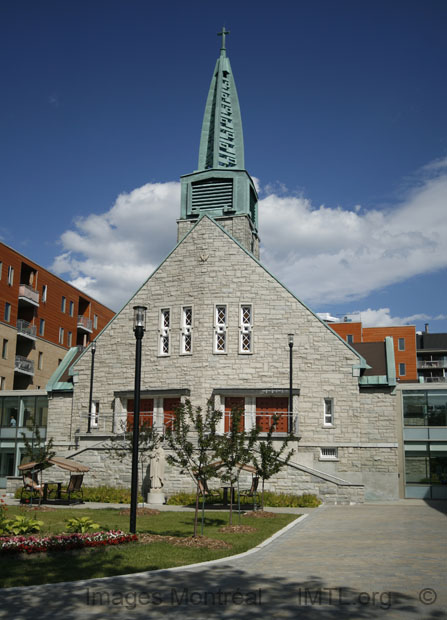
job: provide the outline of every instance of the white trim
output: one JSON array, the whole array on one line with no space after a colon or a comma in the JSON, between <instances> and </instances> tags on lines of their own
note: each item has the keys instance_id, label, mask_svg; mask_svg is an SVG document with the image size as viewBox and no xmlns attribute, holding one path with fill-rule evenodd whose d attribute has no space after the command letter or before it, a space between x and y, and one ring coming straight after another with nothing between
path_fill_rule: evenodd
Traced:
<instances>
[{"instance_id":1,"label":"white trim","mask_svg":"<svg viewBox=\"0 0 447 620\"><path fill-rule=\"evenodd\" d=\"M330 397L324 397L323 402L323 427L328 428L332 428L334 425L334 404L335 406L334 398ZM327 409L327 404L330 403L330 414L328 414ZM327 419L330 415L330 421L327 421Z\"/></svg>"},{"instance_id":2,"label":"white trim","mask_svg":"<svg viewBox=\"0 0 447 620\"><path fill-rule=\"evenodd\" d=\"M172 312L171 307L162 307L159 311L159 334L158 355L162 357L168 357L171 353L171 334L172 316ZM164 351L166 338L167 340L167 352ZM168 321L165 320L166 316L166 313L168 313Z\"/></svg>"},{"instance_id":3,"label":"white trim","mask_svg":"<svg viewBox=\"0 0 447 620\"><path fill-rule=\"evenodd\" d=\"M213 349L213 353L220 355L227 353L228 343L227 333L228 321L228 305L219 303L214 305L214 326ZM219 310L225 308L224 315L225 313L225 318L224 322L218 322L218 318ZM219 350L217 344L219 338L223 338L224 342L224 348Z\"/></svg>"}]
</instances>

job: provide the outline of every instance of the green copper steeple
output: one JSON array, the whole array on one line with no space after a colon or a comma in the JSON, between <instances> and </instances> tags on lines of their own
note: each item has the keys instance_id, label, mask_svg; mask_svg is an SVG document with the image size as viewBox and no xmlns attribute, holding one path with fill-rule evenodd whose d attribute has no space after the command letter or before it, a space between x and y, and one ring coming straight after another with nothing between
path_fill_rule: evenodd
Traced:
<instances>
[{"instance_id":1,"label":"green copper steeple","mask_svg":"<svg viewBox=\"0 0 447 620\"><path fill-rule=\"evenodd\" d=\"M224 27L218 35L222 37L220 53L213 74L206 104L201 133L198 168L195 172L181 177L181 212L178 224L178 238L180 239L201 215L205 213L220 223L245 247L257 257L259 253L258 224L258 197L253 181L244 167L244 148L242 126L238 97L229 59L226 54L226 37L229 33Z\"/></svg>"},{"instance_id":2,"label":"green copper steeple","mask_svg":"<svg viewBox=\"0 0 447 620\"><path fill-rule=\"evenodd\" d=\"M222 38L222 44L211 82L203 121L200 145L198 169L203 170L214 168L244 168L244 151L242 125L238 97L229 59L226 55L226 49L225 36L230 33L223 28L219 34Z\"/></svg>"}]
</instances>

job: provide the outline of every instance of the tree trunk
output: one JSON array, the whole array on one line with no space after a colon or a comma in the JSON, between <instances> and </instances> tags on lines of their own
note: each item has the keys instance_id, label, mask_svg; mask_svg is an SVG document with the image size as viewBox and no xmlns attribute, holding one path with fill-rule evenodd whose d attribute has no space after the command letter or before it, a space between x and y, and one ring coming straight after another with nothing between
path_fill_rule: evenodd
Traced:
<instances>
[{"instance_id":1,"label":"tree trunk","mask_svg":"<svg viewBox=\"0 0 447 620\"><path fill-rule=\"evenodd\" d=\"M261 507L262 512L264 509L264 478L262 480L262 492Z\"/></svg>"},{"instance_id":2,"label":"tree trunk","mask_svg":"<svg viewBox=\"0 0 447 620\"><path fill-rule=\"evenodd\" d=\"M199 490L199 485L197 482L196 491L196 499L195 508L194 525L194 529L193 538L197 537L197 530L198 518L199 500L200 488Z\"/></svg>"},{"instance_id":3,"label":"tree trunk","mask_svg":"<svg viewBox=\"0 0 447 620\"><path fill-rule=\"evenodd\" d=\"M233 484L231 481L230 488L230 497L229 499L230 503L229 520L229 524L232 525L232 520L233 512L232 507L233 509Z\"/></svg>"}]
</instances>

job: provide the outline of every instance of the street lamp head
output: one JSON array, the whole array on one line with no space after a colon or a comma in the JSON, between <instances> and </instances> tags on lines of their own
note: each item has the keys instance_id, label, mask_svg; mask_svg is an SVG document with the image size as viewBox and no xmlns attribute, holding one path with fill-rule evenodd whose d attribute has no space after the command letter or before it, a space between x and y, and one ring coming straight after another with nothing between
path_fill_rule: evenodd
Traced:
<instances>
[{"instance_id":1,"label":"street lamp head","mask_svg":"<svg viewBox=\"0 0 447 620\"><path fill-rule=\"evenodd\" d=\"M143 328L144 331L145 329L146 319L146 315L147 307L143 306L134 306L134 329L139 328Z\"/></svg>"},{"instance_id":2,"label":"street lamp head","mask_svg":"<svg viewBox=\"0 0 447 620\"><path fill-rule=\"evenodd\" d=\"M93 354L96 350L96 340L93 340L91 344L91 349Z\"/></svg>"},{"instance_id":3,"label":"street lamp head","mask_svg":"<svg viewBox=\"0 0 447 620\"><path fill-rule=\"evenodd\" d=\"M288 336L288 342L289 346L293 346L294 342L294 335L293 333L289 333Z\"/></svg>"}]
</instances>

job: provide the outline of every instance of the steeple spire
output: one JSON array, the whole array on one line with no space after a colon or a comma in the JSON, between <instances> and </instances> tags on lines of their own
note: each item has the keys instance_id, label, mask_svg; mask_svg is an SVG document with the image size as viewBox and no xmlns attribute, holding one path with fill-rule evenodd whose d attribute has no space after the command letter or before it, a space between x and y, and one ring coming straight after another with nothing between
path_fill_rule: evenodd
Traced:
<instances>
[{"instance_id":1,"label":"steeple spire","mask_svg":"<svg viewBox=\"0 0 447 620\"><path fill-rule=\"evenodd\" d=\"M224 26L218 36L222 37L220 56L217 61L211 82L206 105L202 127L199 155L198 170L204 170L212 168L222 169L231 168L244 169L244 150L242 124L238 98L234 80L229 59L226 55L226 37L229 33Z\"/></svg>"},{"instance_id":2,"label":"steeple spire","mask_svg":"<svg viewBox=\"0 0 447 620\"><path fill-rule=\"evenodd\" d=\"M201 133L198 168L195 172L181 176L181 201L180 218L178 222L178 239L182 238L186 232L200 216L205 214L219 222L223 226L251 253L259 258L258 213L258 198L254 183L244 166L244 148L241 118L236 88L229 60L226 54L226 37L229 33L224 26L218 36L222 37L219 57L216 63L207 99Z\"/></svg>"}]
</instances>

